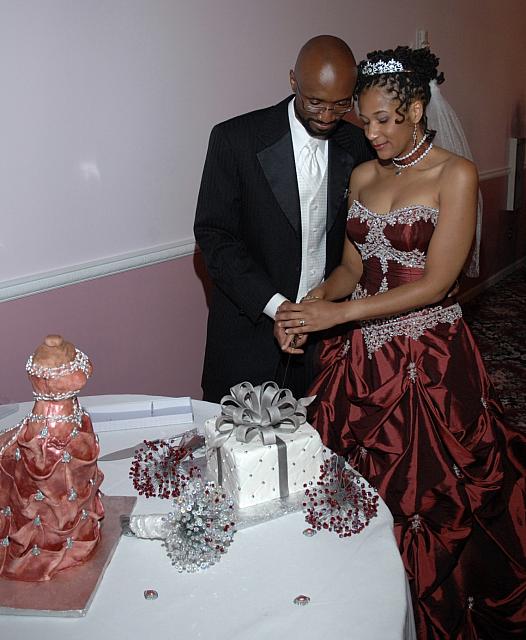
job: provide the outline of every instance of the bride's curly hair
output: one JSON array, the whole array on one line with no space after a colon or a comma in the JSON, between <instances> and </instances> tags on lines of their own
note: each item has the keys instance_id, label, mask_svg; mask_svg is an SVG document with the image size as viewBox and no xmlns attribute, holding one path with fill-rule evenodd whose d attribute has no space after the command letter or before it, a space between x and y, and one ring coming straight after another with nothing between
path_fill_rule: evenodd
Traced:
<instances>
[{"instance_id":1,"label":"bride's curly hair","mask_svg":"<svg viewBox=\"0 0 526 640\"><path fill-rule=\"evenodd\" d=\"M444 82L444 74L438 72L439 59L428 48L412 49L406 46L398 46L395 50L374 51L367 54L367 59L360 62L358 66L358 77L355 92L356 99L365 90L375 86L386 87L389 92L393 93L400 103L395 112L401 117L396 123L403 122L409 105L415 100L422 100L424 108L424 113L422 120L425 132L432 133L427 127L427 119L425 115L425 110L430 101L431 95L429 84L431 80L436 80L437 84ZM402 63L404 72L390 72L371 75L364 73L366 65L382 62L387 63L392 60Z\"/></svg>"}]
</instances>

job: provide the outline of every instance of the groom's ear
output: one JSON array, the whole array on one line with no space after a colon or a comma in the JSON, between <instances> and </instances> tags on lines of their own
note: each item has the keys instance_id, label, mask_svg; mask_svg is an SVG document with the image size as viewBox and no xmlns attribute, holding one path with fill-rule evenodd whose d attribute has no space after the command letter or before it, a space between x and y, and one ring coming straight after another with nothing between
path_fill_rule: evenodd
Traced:
<instances>
[{"instance_id":1,"label":"groom's ear","mask_svg":"<svg viewBox=\"0 0 526 640\"><path fill-rule=\"evenodd\" d=\"M296 79L295 78L294 71L291 69L289 72L289 79L291 88L293 93L296 93L297 85Z\"/></svg>"}]
</instances>

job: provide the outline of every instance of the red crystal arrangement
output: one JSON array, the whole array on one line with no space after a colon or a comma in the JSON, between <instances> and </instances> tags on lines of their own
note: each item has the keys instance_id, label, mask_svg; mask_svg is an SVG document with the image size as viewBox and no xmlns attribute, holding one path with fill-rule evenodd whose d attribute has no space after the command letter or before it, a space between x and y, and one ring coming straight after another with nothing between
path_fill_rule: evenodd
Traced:
<instances>
[{"instance_id":1,"label":"red crystal arrangement","mask_svg":"<svg viewBox=\"0 0 526 640\"><path fill-rule=\"evenodd\" d=\"M150 441L144 439L143 446L136 451L130 470L129 475L133 482L134 487L140 495L144 495L146 498L155 497L167 499L179 497L184 489L192 479L199 478L201 474L199 468L190 464L193 459L192 451L202 444L201 439L195 432L190 432L181 439L158 440Z\"/></svg>"},{"instance_id":2,"label":"red crystal arrangement","mask_svg":"<svg viewBox=\"0 0 526 640\"><path fill-rule=\"evenodd\" d=\"M376 490L372 488L346 463L345 459L335 454L331 454L321 467L320 477L315 486L309 483L305 489L306 500L303 504L306 515L305 520L315 529L319 530L323 529L337 533L341 537L348 537L362 531L377 514L379 497Z\"/></svg>"}]
</instances>

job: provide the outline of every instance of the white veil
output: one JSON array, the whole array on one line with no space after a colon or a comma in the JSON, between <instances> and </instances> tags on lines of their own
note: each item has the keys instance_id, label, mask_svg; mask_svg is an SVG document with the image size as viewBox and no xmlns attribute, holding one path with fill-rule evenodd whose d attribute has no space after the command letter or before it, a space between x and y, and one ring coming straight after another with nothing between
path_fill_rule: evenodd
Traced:
<instances>
[{"instance_id":1,"label":"white veil","mask_svg":"<svg viewBox=\"0 0 526 640\"><path fill-rule=\"evenodd\" d=\"M430 81L431 99L426 111L429 128L437 131L433 142L438 146L472 160L472 155L460 121L452 108L442 95L436 80ZM469 277L477 277L479 273L479 255L481 235L483 202L480 188L478 194L477 220L475 240L469 263L464 268L465 274Z\"/></svg>"}]
</instances>

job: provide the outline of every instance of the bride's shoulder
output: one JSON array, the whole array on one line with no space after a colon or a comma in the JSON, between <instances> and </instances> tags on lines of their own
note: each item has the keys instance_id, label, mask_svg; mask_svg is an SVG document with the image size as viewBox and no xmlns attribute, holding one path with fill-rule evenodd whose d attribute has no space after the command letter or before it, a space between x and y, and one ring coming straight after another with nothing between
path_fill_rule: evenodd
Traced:
<instances>
[{"instance_id":1,"label":"bride's shoulder","mask_svg":"<svg viewBox=\"0 0 526 640\"><path fill-rule=\"evenodd\" d=\"M374 177L377 173L378 161L376 160L370 160L360 164L354 168L351 174L350 183L351 187L356 188L362 186Z\"/></svg>"},{"instance_id":2,"label":"bride's shoulder","mask_svg":"<svg viewBox=\"0 0 526 640\"><path fill-rule=\"evenodd\" d=\"M442 148L436 147L437 154L440 164L442 177L447 180L451 179L454 176L461 178L478 180L478 172L475 164L470 160Z\"/></svg>"}]
</instances>

